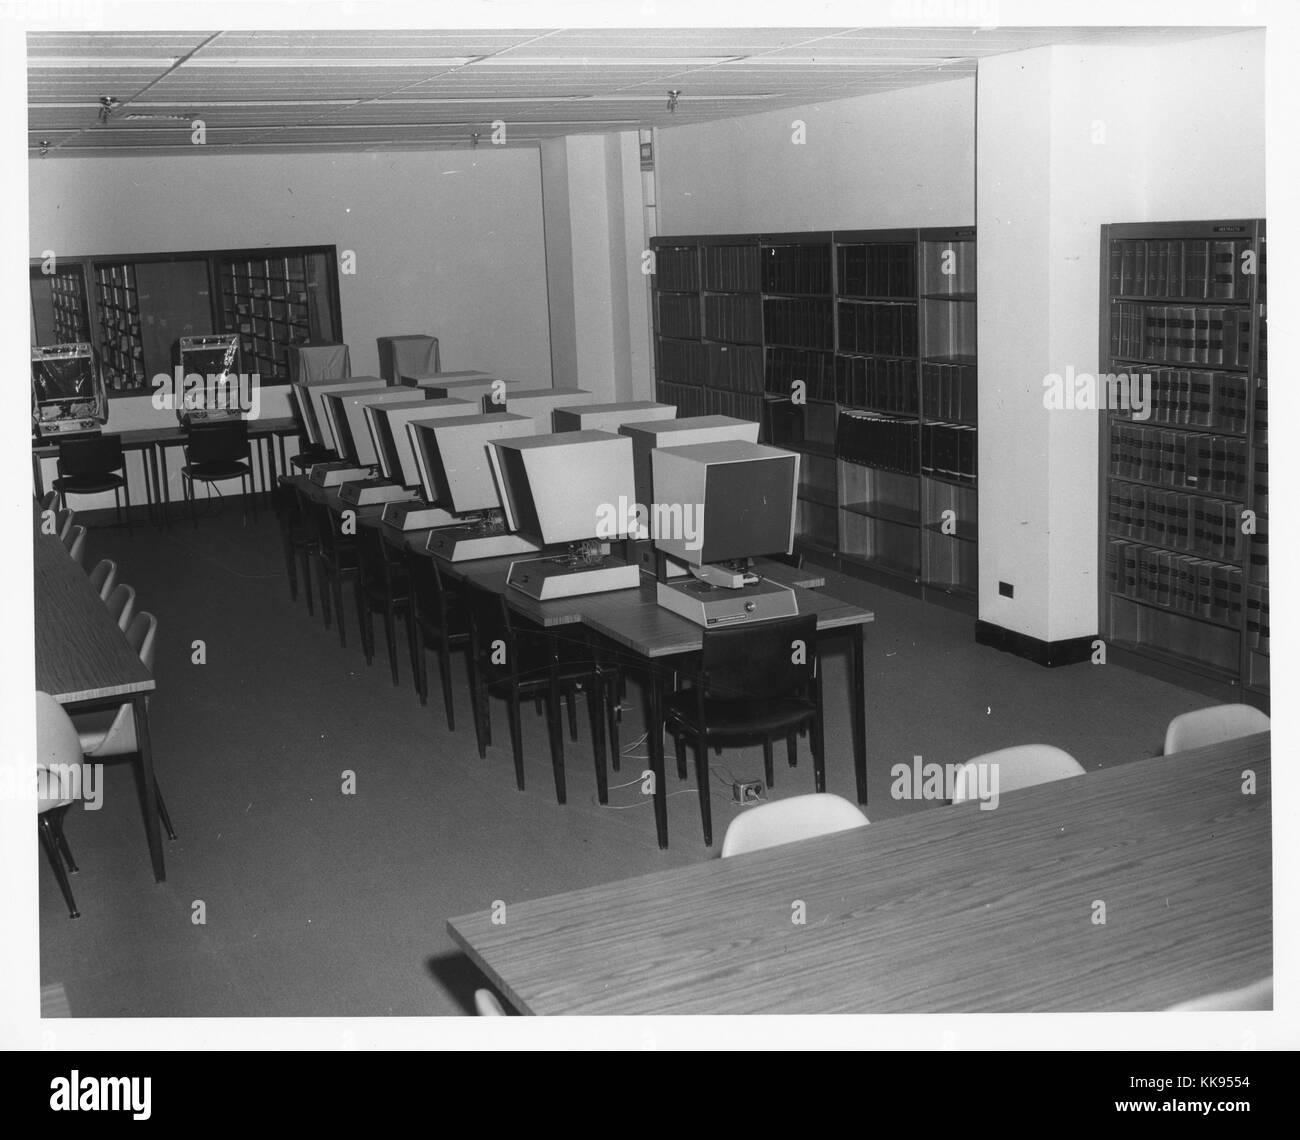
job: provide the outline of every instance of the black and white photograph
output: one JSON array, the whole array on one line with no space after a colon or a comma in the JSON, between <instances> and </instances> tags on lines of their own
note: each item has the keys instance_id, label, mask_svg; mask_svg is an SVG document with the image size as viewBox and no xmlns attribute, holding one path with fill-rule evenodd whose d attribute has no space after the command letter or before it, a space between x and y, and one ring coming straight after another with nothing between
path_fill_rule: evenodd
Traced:
<instances>
[{"instance_id":1,"label":"black and white photograph","mask_svg":"<svg viewBox=\"0 0 1300 1140\"><path fill-rule=\"evenodd\" d=\"M6 1048L74 1049L1295 1049L1295 775L1270 768L1275 692L1286 754L1288 650L1270 647L1269 329L1281 347L1279 479L1291 478L1296 231L1295 57L1300 10L1285 2L1041 4L988 0L798 4L558 3L165 5L51 0L7 7L0 33L8 89L6 497L18 543L9 560L4 813ZM1230 1088L1132 1088L1184 1112L1249 1111ZM1287 617L1287 543L1272 558ZM78 1107L75 1071L50 1108Z\"/></svg>"}]
</instances>

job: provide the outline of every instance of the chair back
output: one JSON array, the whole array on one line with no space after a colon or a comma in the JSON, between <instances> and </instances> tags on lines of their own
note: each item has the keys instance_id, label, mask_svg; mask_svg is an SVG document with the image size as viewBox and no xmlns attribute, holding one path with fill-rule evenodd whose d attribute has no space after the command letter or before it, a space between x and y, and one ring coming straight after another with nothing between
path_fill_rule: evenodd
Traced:
<instances>
[{"instance_id":1,"label":"chair back","mask_svg":"<svg viewBox=\"0 0 1300 1140\"><path fill-rule=\"evenodd\" d=\"M188 462L193 466L207 463L240 461L249 458L248 423L243 420L230 420L225 422L190 426L186 451Z\"/></svg>"},{"instance_id":2,"label":"chair back","mask_svg":"<svg viewBox=\"0 0 1300 1140\"><path fill-rule=\"evenodd\" d=\"M748 809L730 823L724 838L721 854L724 858L800 840L866 826L870 822L856 805L841 797L828 793L815 793L791 797Z\"/></svg>"},{"instance_id":3,"label":"chair back","mask_svg":"<svg viewBox=\"0 0 1300 1140\"><path fill-rule=\"evenodd\" d=\"M65 542L71 558L79 565L84 566L87 536L86 527L77 525L72 527L69 535Z\"/></svg>"},{"instance_id":4,"label":"chair back","mask_svg":"<svg viewBox=\"0 0 1300 1140\"><path fill-rule=\"evenodd\" d=\"M131 649L138 654L145 667L152 673L154 665L155 640L157 627L157 618L147 611L141 611L132 618L126 630L126 640Z\"/></svg>"},{"instance_id":5,"label":"chair back","mask_svg":"<svg viewBox=\"0 0 1300 1140\"><path fill-rule=\"evenodd\" d=\"M106 475L124 469L124 459L121 436L117 434L104 434L80 439L60 440L58 446L58 470L62 477L82 477Z\"/></svg>"},{"instance_id":6,"label":"chair back","mask_svg":"<svg viewBox=\"0 0 1300 1140\"><path fill-rule=\"evenodd\" d=\"M1167 729L1164 747L1165 755L1226 741L1270 730L1271 722L1269 716L1249 704L1231 703L1214 706L1182 714L1171 721Z\"/></svg>"},{"instance_id":7,"label":"chair back","mask_svg":"<svg viewBox=\"0 0 1300 1140\"><path fill-rule=\"evenodd\" d=\"M125 583L119 583L110 593L105 603L107 609L110 615L123 631L127 629L134 613L135 595L134 589Z\"/></svg>"},{"instance_id":8,"label":"chair back","mask_svg":"<svg viewBox=\"0 0 1300 1140\"><path fill-rule=\"evenodd\" d=\"M416 619L427 628L443 632L449 635L462 635L470 632L470 614L461 590L444 579L435 559L422 552L407 551L406 563Z\"/></svg>"},{"instance_id":9,"label":"chair back","mask_svg":"<svg viewBox=\"0 0 1300 1140\"><path fill-rule=\"evenodd\" d=\"M478 989L475 993L475 1004L477 1016L506 1016L506 1012L500 1002L492 992L486 989Z\"/></svg>"},{"instance_id":10,"label":"chair back","mask_svg":"<svg viewBox=\"0 0 1300 1140\"><path fill-rule=\"evenodd\" d=\"M966 762L957 770L952 795L953 804L977 798L979 783L978 772L981 767L996 768L999 794L1057 780L1085 774L1083 767L1068 753L1054 746L1045 744L1029 744L1004 749L980 755Z\"/></svg>"},{"instance_id":11,"label":"chair back","mask_svg":"<svg viewBox=\"0 0 1300 1140\"><path fill-rule=\"evenodd\" d=\"M40 503L42 511L55 510L57 507L59 499L59 494L57 490L50 490L41 498Z\"/></svg>"},{"instance_id":12,"label":"chair back","mask_svg":"<svg viewBox=\"0 0 1300 1140\"><path fill-rule=\"evenodd\" d=\"M724 700L765 700L806 691L815 675L816 649L816 615L802 615L793 618L704 631L701 664L709 697Z\"/></svg>"},{"instance_id":13,"label":"chair back","mask_svg":"<svg viewBox=\"0 0 1300 1140\"><path fill-rule=\"evenodd\" d=\"M340 518L325 503L308 500L308 507L314 535L320 546L322 553L331 560L337 563L343 550L355 548L357 538L352 535L343 535L340 530Z\"/></svg>"},{"instance_id":14,"label":"chair back","mask_svg":"<svg viewBox=\"0 0 1300 1140\"><path fill-rule=\"evenodd\" d=\"M73 526L75 521L75 512L70 509L65 509L58 512L55 517L56 523L56 531L59 537L66 542Z\"/></svg>"},{"instance_id":15,"label":"chair back","mask_svg":"<svg viewBox=\"0 0 1300 1140\"><path fill-rule=\"evenodd\" d=\"M101 559L87 575L90 583L102 600L106 600L116 582L117 567L113 561L108 559Z\"/></svg>"},{"instance_id":16,"label":"chair back","mask_svg":"<svg viewBox=\"0 0 1300 1140\"><path fill-rule=\"evenodd\" d=\"M83 759L78 732L70 717L50 694L38 691L35 695L36 704L37 766L37 814L72 802L70 798L60 793L68 790L67 785L59 777L81 767Z\"/></svg>"}]
</instances>

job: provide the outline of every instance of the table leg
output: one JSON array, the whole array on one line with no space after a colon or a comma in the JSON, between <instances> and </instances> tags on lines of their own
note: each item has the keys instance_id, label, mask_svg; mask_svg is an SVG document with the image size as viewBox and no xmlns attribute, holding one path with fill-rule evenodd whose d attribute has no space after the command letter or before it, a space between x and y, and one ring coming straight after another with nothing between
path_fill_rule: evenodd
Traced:
<instances>
[{"instance_id":1,"label":"table leg","mask_svg":"<svg viewBox=\"0 0 1300 1140\"><path fill-rule=\"evenodd\" d=\"M852 722L854 762L858 802L864 806L868 803L866 756L866 722L865 649L866 625L859 625L851 633L852 642L850 699Z\"/></svg>"},{"instance_id":2,"label":"table leg","mask_svg":"<svg viewBox=\"0 0 1300 1140\"><path fill-rule=\"evenodd\" d=\"M655 661L650 661L648 726L651 760L654 784L654 809L658 846L662 849L668 848L668 833L666 800L667 796L664 759L662 707L663 703L662 673Z\"/></svg>"},{"instance_id":3,"label":"table leg","mask_svg":"<svg viewBox=\"0 0 1300 1140\"><path fill-rule=\"evenodd\" d=\"M134 720L144 787L144 809L146 834L155 877L158 882L165 881L164 858L160 831L157 794L146 703L147 697L143 694L136 694L132 698Z\"/></svg>"},{"instance_id":4,"label":"table leg","mask_svg":"<svg viewBox=\"0 0 1300 1140\"><path fill-rule=\"evenodd\" d=\"M161 466L161 499L160 508L164 525L168 530L170 526L169 509L170 505L169 486L169 479L167 465L167 445L160 441L156 446L156 450Z\"/></svg>"}]
</instances>

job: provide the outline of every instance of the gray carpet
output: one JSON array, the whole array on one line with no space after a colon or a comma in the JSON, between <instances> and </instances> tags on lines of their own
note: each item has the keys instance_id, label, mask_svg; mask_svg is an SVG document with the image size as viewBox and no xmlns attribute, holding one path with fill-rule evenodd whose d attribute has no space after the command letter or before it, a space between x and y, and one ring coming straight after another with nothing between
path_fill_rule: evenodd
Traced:
<instances>
[{"instance_id":1,"label":"gray carpet","mask_svg":"<svg viewBox=\"0 0 1300 1140\"><path fill-rule=\"evenodd\" d=\"M70 922L44 855L40 864L42 986L74 1017L179 1016L435 1015L472 1013L472 991L484 981L447 935L445 919L471 911L717 857L703 845L693 781L679 783L669 763L671 847L658 850L649 801L639 793L644 741L611 774L610 806L597 805L586 711L579 708L579 740L566 743L569 803L556 805L543 719L524 710L528 790L516 791L503 704L494 705L494 745L482 761L475 749L462 662L455 666L457 733L447 731L431 656L431 703L419 706L402 643L402 686L391 685L381 629L376 665L365 665L350 597L346 601L347 649L289 594L276 522L268 510L245 528L229 503L190 527L91 530L88 565L109 556L159 622L156 695L150 708L157 772L180 838L166 845L167 880L153 882L132 772L121 764L106 771L103 810L69 812L65 829L82 871L71 878L82 916ZM1112 665L1045 669L973 643L973 619L832 573L826 590L876 611L867 642L870 819L880 820L932 805L890 798L890 767L918 755L943 764L1012 744L1044 740L1068 750L1089 769L1159 754L1168 719L1210 699ZM845 654L825 661L829 790L853 798ZM715 845L738 808L730 802L730 777L761 777L761 752L726 750L714 765ZM774 798L814 790L806 744L793 771L778 748ZM642 696L632 685L622 730L625 750L644 730ZM345 772L355 773L355 794L342 794ZM193 663L199 640L207 663Z\"/></svg>"}]
</instances>

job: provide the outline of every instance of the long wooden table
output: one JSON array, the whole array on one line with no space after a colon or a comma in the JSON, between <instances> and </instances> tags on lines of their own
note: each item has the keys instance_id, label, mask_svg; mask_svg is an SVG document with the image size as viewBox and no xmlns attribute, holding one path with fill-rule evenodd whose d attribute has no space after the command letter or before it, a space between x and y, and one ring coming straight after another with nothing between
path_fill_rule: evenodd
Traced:
<instances>
[{"instance_id":1,"label":"long wooden table","mask_svg":"<svg viewBox=\"0 0 1300 1140\"><path fill-rule=\"evenodd\" d=\"M982 810L978 802L937 807L856 830L533 901L509 901L509 922L495 925L488 909L449 921L451 936L521 1012L544 1014L661 1014L1149 1011L1253 982L1272 973L1270 735L1262 734L1168 757L1145 759L1002 795L996 810ZM803 903L804 923L792 923L796 903ZM1245 790L1247 771L1254 773L1254 793Z\"/></svg>"},{"instance_id":2,"label":"long wooden table","mask_svg":"<svg viewBox=\"0 0 1300 1140\"><path fill-rule=\"evenodd\" d=\"M58 536L34 534L35 681L38 690L47 692L69 711L83 711L130 702L133 710L145 796L145 828L155 879L162 882L165 873L146 699L156 686L153 677L129 645L80 566L71 559Z\"/></svg>"}]
</instances>

